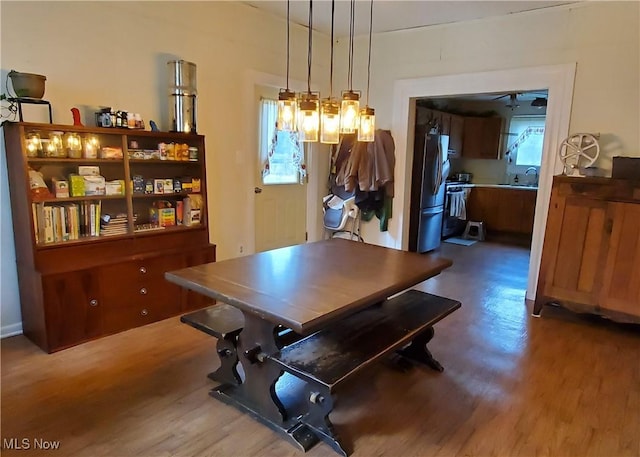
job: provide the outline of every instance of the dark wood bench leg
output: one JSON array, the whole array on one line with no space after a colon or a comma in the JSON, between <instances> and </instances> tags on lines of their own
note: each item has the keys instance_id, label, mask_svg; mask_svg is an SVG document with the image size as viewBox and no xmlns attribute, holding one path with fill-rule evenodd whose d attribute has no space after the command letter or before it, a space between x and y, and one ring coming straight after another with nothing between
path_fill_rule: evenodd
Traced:
<instances>
[{"instance_id":1,"label":"dark wood bench leg","mask_svg":"<svg viewBox=\"0 0 640 457\"><path fill-rule=\"evenodd\" d=\"M225 335L225 338L219 338L217 344L217 351L220 362L220 367L216 370L208 374L208 377L213 380L225 384L232 384L239 385L242 381L237 368L239 361L237 353L237 342L238 334L236 333Z\"/></svg>"},{"instance_id":2,"label":"dark wood bench leg","mask_svg":"<svg viewBox=\"0 0 640 457\"><path fill-rule=\"evenodd\" d=\"M436 360L426 346L435 334L433 327L429 327L429 328L415 337L412 341L409 346L397 351L398 354L412 362L418 363L426 365L435 370L440 372L444 371L443 366Z\"/></svg>"},{"instance_id":3,"label":"dark wood bench leg","mask_svg":"<svg viewBox=\"0 0 640 457\"><path fill-rule=\"evenodd\" d=\"M347 457L349 454L340 442L334 427L329 418L329 414L333 408L333 399L330 391L327 387L308 383L305 392L308 404L308 413L303 417L302 422L314 431L318 437L338 453Z\"/></svg>"}]
</instances>

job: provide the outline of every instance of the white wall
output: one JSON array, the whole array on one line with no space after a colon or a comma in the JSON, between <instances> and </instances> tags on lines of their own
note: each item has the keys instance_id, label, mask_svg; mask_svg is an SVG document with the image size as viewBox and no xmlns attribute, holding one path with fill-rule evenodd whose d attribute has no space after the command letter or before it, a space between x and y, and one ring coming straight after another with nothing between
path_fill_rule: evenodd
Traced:
<instances>
[{"instance_id":1,"label":"white wall","mask_svg":"<svg viewBox=\"0 0 640 457\"><path fill-rule=\"evenodd\" d=\"M248 206L252 205L252 172L255 156L243 146L241 121L247 114L240 99L246 87L245 74L254 71L283 76L285 65L285 22L236 2L0 2L2 83L8 69L47 75L46 98L54 105L54 123L71 123L70 107L77 106L83 109L85 122L91 123L87 116L96 106L109 106L139 112L166 129L166 61L178 57L198 64L198 132L207 136L208 184L211 240L219 246L219 259L235 256L234 248L253 236ZM639 2L587 2L577 5L484 20L374 35L373 43L370 105L375 107L378 127L391 129L394 83L403 79L577 62L570 131L600 132L604 151L598 165L609 169L613 155L640 156L639 117ZM11 226L5 212L0 222L1 322L2 328L18 325L19 309ZM292 78L306 81L306 30L292 25ZM377 219L365 225L363 233L368 242L400 247L402 230L398 217L391 219L389 232L379 233ZM354 89L366 90L367 37L358 37L355 46ZM328 37L316 35L314 42L314 75L328 74ZM344 89L347 40L341 40L336 49L335 87ZM9 209L4 160L0 161L0 208ZM394 214L403 214L405 182L398 182L394 202ZM396 173L406 165L406 151L397 151ZM321 188L323 176L315 182Z\"/></svg>"},{"instance_id":2,"label":"white wall","mask_svg":"<svg viewBox=\"0 0 640 457\"><path fill-rule=\"evenodd\" d=\"M274 80L284 87L286 64L286 21L238 2L15 2L1 1L1 93L8 70L42 74L47 76L45 98L52 103L54 123L72 124L70 107L80 107L85 125L93 125L93 111L101 105L142 113L146 121L155 120L161 129L167 129L167 61L178 58L196 63L198 84L198 133L205 134L208 181L210 238L218 247L218 259L237 256L236 246L253 246L253 180L257 154L247 148L246 136L255 134L242 128L243 119L257 114L248 111L242 95L252 89L247 79L254 73L275 75ZM4 215L0 218L1 284L0 322L3 335L20 328L19 300L9 207L4 146L2 141L0 167L0 205ZM291 24L291 79L307 81L307 29ZM313 85L323 89L328 84L329 38L316 34L314 38ZM315 187L325 179L312 175L318 171L310 168L310 184ZM314 161L323 165L321 173L326 174L327 167L314 151ZM319 227L312 227L309 234L323 234ZM308 219L318 225L321 221L316 217ZM44 120L26 116L27 121Z\"/></svg>"},{"instance_id":3,"label":"white wall","mask_svg":"<svg viewBox=\"0 0 640 457\"><path fill-rule=\"evenodd\" d=\"M394 102L392 89L397 81L428 76L461 74L517 68L572 63L577 63L569 132L599 132L603 151L596 165L606 169L611 169L611 157L618 155L640 156L639 73L640 40L639 33L640 4L636 2L584 2L575 6L566 6L497 18L375 35L373 40L371 105L376 109L376 121L380 128L391 128ZM366 241L391 246L399 246L402 233L398 218L391 218L388 233L379 233L376 219L364 226L363 233ZM366 68L366 50L365 37L356 41L356 69ZM398 189L407 184L397 182L394 203L394 215L402 214L404 204ZM354 87L364 88L367 73L355 71ZM406 151L397 151L396 177L406 162ZM503 90L518 89L506 86Z\"/></svg>"}]
</instances>

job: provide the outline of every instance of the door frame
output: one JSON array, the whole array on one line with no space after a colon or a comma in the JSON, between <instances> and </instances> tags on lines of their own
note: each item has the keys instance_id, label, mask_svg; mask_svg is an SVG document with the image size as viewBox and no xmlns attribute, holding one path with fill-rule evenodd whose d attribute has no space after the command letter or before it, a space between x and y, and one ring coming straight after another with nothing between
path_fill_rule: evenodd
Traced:
<instances>
[{"instance_id":1,"label":"door frame","mask_svg":"<svg viewBox=\"0 0 640 457\"><path fill-rule=\"evenodd\" d=\"M309 240L322 239L322 232L318 225L322 221L318 215L321 207L319 203L323 195L318 195L315 188L311 190L310 184L316 181L316 173L320 169L317 154L313 153L317 146L313 143L309 143L305 153L305 159L308 172L308 182L305 186L306 192L306 232ZM245 216L248 223L244 255L255 253L255 209L256 199L254 191L255 171L258 166L257 154L258 142L258 134L254 135L244 135L243 145L245 161L252 167L251 178L245 191L247 195L245 201L249 202L246 209ZM244 74L243 109L245 119L259 119L258 106L255 102L255 86L265 86L277 88L283 87L285 77L248 69ZM307 87L307 82L289 79L289 88L297 92L305 91Z\"/></svg>"},{"instance_id":2,"label":"door frame","mask_svg":"<svg viewBox=\"0 0 640 457\"><path fill-rule=\"evenodd\" d=\"M564 139L568 136L569 130L576 67L575 63L508 69L494 71L448 75L399 80L394 82L394 94L392 124L392 132L396 143L397 157L395 182L404 183L403 196L397 199L399 217L390 220L396 227L389 227L396 235L396 248L408 250L408 242L410 199L410 181L412 162L413 139L412 134L415 121L415 98L451 96L482 93L526 91L548 89L548 103L546 115L545 133L536 204L526 298L534 301L553 177L563 171L563 166L556 152Z\"/></svg>"}]
</instances>

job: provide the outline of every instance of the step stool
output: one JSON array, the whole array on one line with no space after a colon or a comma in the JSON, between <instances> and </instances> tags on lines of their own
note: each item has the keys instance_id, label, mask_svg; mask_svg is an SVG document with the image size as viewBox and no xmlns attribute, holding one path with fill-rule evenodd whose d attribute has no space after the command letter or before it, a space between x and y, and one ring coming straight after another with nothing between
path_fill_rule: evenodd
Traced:
<instances>
[{"instance_id":1,"label":"step stool","mask_svg":"<svg viewBox=\"0 0 640 457\"><path fill-rule=\"evenodd\" d=\"M468 221L463 235L463 239L469 239L483 241L485 238L485 232L484 223L481 221Z\"/></svg>"}]
</instances>

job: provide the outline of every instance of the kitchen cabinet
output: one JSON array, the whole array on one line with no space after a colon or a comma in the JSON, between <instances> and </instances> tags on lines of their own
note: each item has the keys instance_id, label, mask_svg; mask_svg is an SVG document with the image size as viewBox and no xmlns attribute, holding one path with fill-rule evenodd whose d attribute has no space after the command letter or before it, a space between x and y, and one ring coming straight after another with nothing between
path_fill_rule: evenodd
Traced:
<instances>
[{"instance_id":1,"label":"kitchen cabinet","mask_svg":"<svg viewBox=\"0 0 640 457\"><path fill-rule=\"evenodd\" d=\"M530 242L533 231L533 226L537 191L532 189L516 189L505 187L491 187L473 186L469 195L467 205L467 220L480 221L484 222L487 238L492 239L509 236L522 238L523 242Z\"/></svg>"},{"instance_id":2,"label":"kitchen cabinet","mask_svg":"<svg viewBox=\"0 0 640 457\"><path fill-rule=\"evenodd\" d=\"M461 157L464 145L463 141L464 127L465 117L453 114L450 115L449 130L449 147L450 157Z\"/></svg>"},{"instance_id":3,"label":"kitchen cabinet","mask_svg":"<svg viewBox=\"0 0 640 457\"><path fill-rule=\"evenodd\" d=\"M492 159L500 159L500 142L503 123L503 118L499 117L464 117L462 158Z\"/></svg>"},{"instance_id":4,"label":"kitchen cabinet","mask_svg":"<svg viewBox=\"0 0 640 457\"><path fill-rule=\"evenodd\" d=\"M457 158L461 157L463 145L464 125L465 117L460 115L453 114L437 110L425 108L420 108L420 118L422 123L425 123L432 127L436 126L441 134L449 136L449 157Z\"/></svg>"},{"instance_id":5,"label":"kitchen cabinet","mask_svg":"<svg viewBox=\"0 0 640 457\"><path fill-rule=\"evenodd\" d=\"M640 182L597 178L555 177L554 181L541 262L534 314L539 315L544 304L556 303L577 311L596 313L612 319L627 322L640 322Z\"/></svg>"},{"instance_id":6,"label":"kitchen cabinet","mask_svg":"<svg viewBox=\"0 0 640 457\"><path fill-rule=\"evenodd\" d=\"M7 122L3 124L24 335L47 352L53 352L96 338L176 315L183 311L211 305L211 299L187 292L163 279L165 272L215 260L215 245L210 244L208 234L206 170L204 136L194 134L62 125ZM69 155L66 148L56 149L53 144L54 138L75 138L82 151ZM79 177L81 170L93 170L106 179L94 187L95 180ZM42 179L36 193L32 187L34 174ZM81 186L73 189L78 179ZM108 182L112 191L106 192Z\"/></svg>"}]
</instances>

